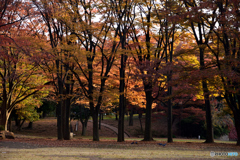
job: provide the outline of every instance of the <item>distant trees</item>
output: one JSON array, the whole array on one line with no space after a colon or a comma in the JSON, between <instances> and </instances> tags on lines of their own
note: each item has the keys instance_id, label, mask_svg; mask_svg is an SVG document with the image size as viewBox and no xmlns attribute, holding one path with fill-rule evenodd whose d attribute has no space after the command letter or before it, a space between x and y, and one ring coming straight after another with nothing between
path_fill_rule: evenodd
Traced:
<instances>
[{"instance_id":1,"label":"distant trees","mask_svg":"<svg viewBox=\"0 0 240 160\"><path fill-rule=\"evenodd\" d=\"M90 113L90 109L85 106L86 105L78 104L73 104L71 107L71 113L70 115L71 119L76 120L80 120L80 121L82 125L82 135L84 136L86 135L87 125L89 119L91 115Z\"/></svg>"}]
</instances>

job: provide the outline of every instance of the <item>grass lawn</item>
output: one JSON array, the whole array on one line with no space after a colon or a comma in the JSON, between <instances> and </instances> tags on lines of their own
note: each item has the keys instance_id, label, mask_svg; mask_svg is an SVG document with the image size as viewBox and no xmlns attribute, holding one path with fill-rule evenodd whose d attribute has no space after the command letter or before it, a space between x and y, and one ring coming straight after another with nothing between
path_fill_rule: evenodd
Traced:
<instances>
[{"instance_id":1,"label":"grass lawn","mask_svg":"<svg viewBox=\"0 0 240 160\"><path fill-rule=\"evenodd\" d=\"M236 142L215 140L215 144L207 144L201 139L185 139L175 138L173 139L174 143L167 143L167 138L154 138L155 141L148 142L140 141L144 138L139 138L135 137L125 138L125 142L117 142L116 134L112 131L103 127L100 133L100 142L93 142L91 133L92 129L92 123L88 123L88 136L80 136L80 128L76 135L72 140L66 141L60 141L56 139L56 118L47 118L33 123L33 130L23 130L20 132L15 131L17 138L13 140L0 140L0 160L73 160L77 159L86 160L111 160L124 159L139 160L147 159L151 160L160 159L179 159L183 160L188 159L240 159L240 156L218 156L211 157L210 152L221 153L236 152L240 155L240 146L236 146ZM126 123L126 129L130 132L138 127L139 129L139 121L135 118L134 126L128 126ZM107 119L103 122L113 126L118 124L116 120ZM159 124L163 124L163 118ZM158 143L165 144L167 146L160 145ZM163 125L158 128L164 128ZM138 142L133 144L131 144L132 142Z\"/></svg>"},{"instance_id":2,"label":"grass lawn","mask_svg":"<svg viewBox=\"0 0 240 160\"><path fill-rule=\"evenodd\" d=\"M137 138L132 139L128 139L124 142L116 142L116 138L110 138L112 139L102 137L100 142L94 142L88 139L75 139L68 141L59 141L55 139L50 139L38 138L34 137L29 139L24 142L18 142L18 145L29 143L30 147L26 148L12 147L0 147L0 159L9 160L40 160L44 159L49 160L62 160L66 159L69 160L76 159L89 160L94 159L92 160L109 159L107 160L116 159L180 159L184 160L185 159L240 159L240 156L235 157L225 156L217 156L211 157L209 152L213 151L217 153L238 152L240 155L240 147L236 146L234 142L221 143L223 141L217 141L213 144L207 144L203 143L202 144L203 140L191 139L174 139L174 143L166 143L166 139L161 138L151 142L144 142ZM12 142L17 143L13 140L7 140L7 142ZM166 146L159 145L159 143L166 144ZM137 144L130 144L133 142L137 142ZM54 145L48 145L52 143ZM33 141L37 141L36 143Z\"/></svg>"}]
</instances>

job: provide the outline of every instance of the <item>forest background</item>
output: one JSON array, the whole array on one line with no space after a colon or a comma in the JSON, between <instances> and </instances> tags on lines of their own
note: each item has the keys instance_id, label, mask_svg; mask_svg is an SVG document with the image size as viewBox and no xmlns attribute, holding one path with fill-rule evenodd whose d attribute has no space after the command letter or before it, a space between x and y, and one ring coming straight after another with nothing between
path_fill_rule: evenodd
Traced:
<instances>
[{"instance_id":1,"label":"forest background","mask_svg":"<svg viewBox=\"0 0 240 160\"><path fill-rule=\"evenodd\" d=\"M235 127L237 135L237 145L240 145L240 120L239 61L240 54L239 33L240 3L236 0L200 0L146 0L142 1L134 0L30 0L23 1L16 0L1 0L0 5L0 101L1 106L0 124L4 130L7 130L8 120L13 111L17 113L20 118L33 121L39 117L35 108L40 107L44 101L52 101L56 103L56 111L59 140L70 140L70 112L74 105L89 107L89 112L93 120L93 141L99 141L99 116L102 111L107 111L109 107L118 108L118 142L124 141L124 115L127 110L132 114L135 108L140 114L144 108L145 115L144 141L153 141L151 124L153 111L159 114L166 114L168 118L168 142L173 142L172 135L172 126L173 118L177 117L182 119L191 117L194 123L199 123L200 119L205 119L206 137L206 143L214 143L213 127L217 126L231 128Z\"/></svg>"}]
</instances>

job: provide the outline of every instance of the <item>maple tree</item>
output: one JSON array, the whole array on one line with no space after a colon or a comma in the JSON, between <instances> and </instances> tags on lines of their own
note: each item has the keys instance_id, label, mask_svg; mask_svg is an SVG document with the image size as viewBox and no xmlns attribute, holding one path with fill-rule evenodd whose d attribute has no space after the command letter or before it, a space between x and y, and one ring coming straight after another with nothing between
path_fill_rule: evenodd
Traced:
<instances>
[{"instance_id":1,"label":"maple tree","mask_svg":"<svg viewBox=\"0 0 240 160\"><path fill-rule=\"evenodd\" d=\"M120 72L119 97L119 110L118 129L118 142L120 142L124 141L124 118L126 107L126 93L125 89L126 85L125 78L126 78L125 74L127 58L128 58L127 51L127 41L128 33L132 26L135 17L131 15L132 11L135 6L135 5L134 1L128 0L130 1L122 1L114 0L116 1L111 1L111 4L110 9L111 7L113 12L112 16L117 18L116 19L112 24L117 26L115 28L114 26L115 32L116 34L119 39L119 43L121 44L121 50L119 50L121 56L119 72Z\"/></svg>"},{"instance_id":2,"label":"maple tree","mask_svg":"<svg viewBox=\"0 0 240 160\"><path fill-rule=\"evenodd\" d=\"M31 41L31 33L23 24L22 26L22 21L28 17L31 10L29 7L27 2L15 1L1 1L1 8L0 31L1 29L0 52L1 57L0 60L0 80L1 84L0 88L1 104L1 126L2 124L7 131L7 122L12 111L15 108L23 103L29 98L37 94L41 94L39 91L43 88L43 84L46 82L44 76L41 76L39 68L33 63L31 54L36 51L35 45ZM21 44L25 44L24 46ZM38 81L35 80L38 79Z\"/></svg>"},{"instance_id":3,"label":"maple tree","mask_svg":"<svg viewBox=\"0 0 240 160\"><path fill-rule=\"evenodd\" d=\"M212 41L216 43L209 44L208 47L214 55L216 59L217 68L218 70L218 74L222 83L222 86L220 90L221 95L223 95L229 108L232 110L233 116L235 123L236 131L238 139L237 141L237 145L240 145L240 130L239 97L239 52L239 22L239 3L234 0L228 1L220 1L215 5L219 10L218 14L216 15L218 20L218 28L215 28L214 31L215 36L212 36Z\"/></svg>"},{"instance_id":4,"label":"maple tree","mask_svg":"<svg viewBox=\"0 0 240 160\"><path fill-rule=\"evenodd\" d=\"M40 27L43 33L48 35L50 41L49 45L45 43L41 45L39 43L39 47L43 53L38 57L42 59L39 63L45 73L48 77L50 81L49 83L54 86L55 98L57 102L56 115L57 113L58 140L63 140L61 139L70 140L70 111L71 99L73 96L73 87L74 83L72 74L69 69L73 67L72 63L68 60L71 50L67 49L71 47L70 37L66 35L68 33L65 25L60 21L56 19L58 18L57 14L61 12L61 1L52 1L45 0L41 1L33 1L34 4L38 13L42 18L39 27L37 22L35 28Z\"/></svg>"},{"instance_id":5,"label":"maple tree","mask_svg":"<svg viewBox=\"0 0 240 160\"><path fill-rule=\"evenodd\" d=\"M207 69L205 51L211 35L216 24L216 16L215 18L216 10L218 8L214 7L210 8L206 8L206 6L214 6L215 2L205 1L197 2L199 1L189 1L185 0L187 1L183 1L187 11L186 13L187 17L187 22L192 30L193 33L198 47L200 60L200 71L203 71ZM207 78L205 75L201 80L205 103L206 111L206 119L207 125L206 142L208 143L212 143L214 142L213 137L213 131L212 120L211 109L210 100L209 87L207 83ZM203 7L207 9L207 12L203 11Z\"/></svg>"},{"instance_id":6,"label":"maple tree","mask_svg":"<svg viewBox=\"0 0 240 160\"><path fill-rule=\"evenodd\" d=\"M71 70L81 88L83 93L87 98L89 102L90 109L91 115L93 119L93 141L99 141L98 120L98 115L103 101L103 97L105 90L105 86L111 69L115 60L115 56L117 47L119 42L114 41L110 43L109 39L113 39L117 37L116 31L112 30L113 22L112 24L113 19L110 12L108 12L108 4L103 2L100 7L96 6L95 1L81 1L70 2L66 1L63 6L66 11L66 15L62 15L61 17L58 17L61 21L65 23L74 42L72 46L76 47L75 53L71 55L71 60L76 64L75 68ZM95 16L101 16L99 22L94 21ZM71 20L67 19L72 16ZM113 32L113 36L109 33Z\"/></svg>"},{"instance_id":7,"label":"maple tree","mask_svg":"<svg viewBox=\"0 0 240 160\"><path fill-rule=\"evenodd\" d=\"M130 45L131 48L136 55L133 56L138 70L136 73L143 83L146 100L146 119L145 125L144 140L148 141L152 140L151 127L151 119L152 105L156 99L158 99L167 88L168 92L168 97L170 97L172 91L171 85L168 84L171 79L172 72L170 68L173 58L174 47L175 38L176 20L177 18L173 11L175 6L174 1L164 2L166 1L161 1L157 3L153 1L149 1L138 4L139 12L136 12L138 18L137 19L133 30L130 34L132 41ZM169 113L169 142L172 142L171 123L172 119L171 117L172 113L171 108L171 98L168 99ZM166 4L170 5L166 8Z\"/></svg>"}]
</instances>

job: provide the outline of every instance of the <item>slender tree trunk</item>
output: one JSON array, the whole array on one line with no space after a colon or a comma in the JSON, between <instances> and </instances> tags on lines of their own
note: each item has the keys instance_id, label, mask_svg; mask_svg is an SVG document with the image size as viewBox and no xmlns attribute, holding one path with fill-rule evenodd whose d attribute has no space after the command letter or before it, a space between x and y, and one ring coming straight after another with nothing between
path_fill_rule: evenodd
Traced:
<instances>
[{"instance_id":1,"label":"slender tree trunk","mask_svg":"<svg viewBox=\"0 0 240 160\"><path fill-rule=\"evenodd\" d=\"M133 126L133 108L131 108L129 120L129 126Z\"/></svg>"},{"instance_id":2,"label":"slender tree trunk","mask_svg":"<svg viewBox=\"0 0 240 160\"><path fill-rule=\"evenodd\" d=\"M9 117L11 113L10 111L10 113L7 111L5 111L0 113L3 113L2 117L0 118L2 118L1 120L1 124L4 128L6 132L8 128L8 123Z\"/></svg>"},{"instance_id":3,"label":"slender tree trunk","mask_svg":"<svg viewBox=\"0 0 240 160\"><path fill-rule=\"evenodd\" d=\"M19 123L18 128L19 131L23 130L22 129L22 127L26 119L25 118L21 121L23 122L19 121L22 123Z\"/></svg>"},{"instance_id":4,"label":"slender tree trunk","mask_svg":"<svg viewBox=\"0 0 240 160\"><path fill-rule=\"evenodd\" d=\"M99 113L99 130L101 130L101 113Z\"/></svg>"},{"instance_id":5,"label":"slender tree trunk","mask_svg":"<svg viewBox=\"0 0 240 160\"><path fill-rule=\"evenodd\" d=\"M140 114L139 112L139 119L141 130L141 132L143 132L142 119L142 113Z\"/></svg>"},{"instance_id":6,"label":"slender tree trunk","mask_svg":"<svg viewBox=\"0 0 240 160\"><path fill-rule=\"evenodd\" d=\"M115 120L118 120L118 114L117 107L115 107Z\"/></svg>"},{"instance_id":7,"label":"slender tree trunk","mask_svg":"<svg viewBox=\"0 0 240 160\"><path fill-rule=\"evenodd\" d=\"M82 136L86 136L87 125L88 119L83 120L85 121L81 120L82 126Z\"/></svg>"}]
</instances>

